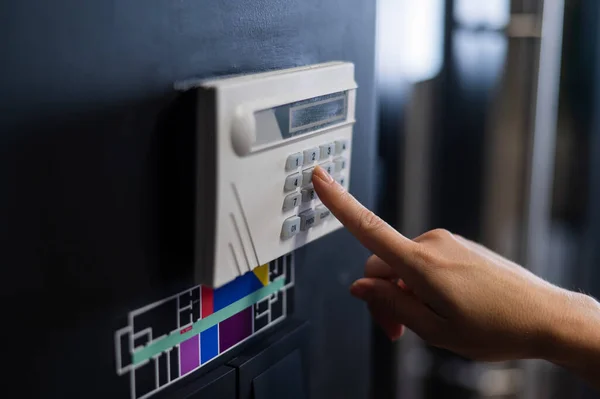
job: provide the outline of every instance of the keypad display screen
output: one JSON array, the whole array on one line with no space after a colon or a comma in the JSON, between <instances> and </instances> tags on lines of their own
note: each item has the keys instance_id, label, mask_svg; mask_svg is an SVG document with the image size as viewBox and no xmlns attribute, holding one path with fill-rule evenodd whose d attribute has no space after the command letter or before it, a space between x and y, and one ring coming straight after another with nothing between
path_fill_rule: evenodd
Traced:
<instances>
[{"instance_id":1,"label":"keypad display screen","mask_svg":"<svg viewBox=\"0 0 600 399\"><path fill-rule=\"evenodd\" d=\"M255 112L256 126L256 137L255 146L274 143L290 138L310 133L314 131L346 121L348 113L348 92L338 92L276 107L271 109Z\"/></svg>"},{"instance_id":2,"label":"keypad display screen","mask_svg":"<svg viewBox=\"0 0 600 399\"><path fill-rule=\"evenodd\" d=\"M297 131L324 124L330 122L345 119L346 103L346 98L342 96L341 97L325 100L323 100L313 104L307 104L295 107L289 110L291 114L290 121L290 131Z\"/></svg>"}]
</instances>

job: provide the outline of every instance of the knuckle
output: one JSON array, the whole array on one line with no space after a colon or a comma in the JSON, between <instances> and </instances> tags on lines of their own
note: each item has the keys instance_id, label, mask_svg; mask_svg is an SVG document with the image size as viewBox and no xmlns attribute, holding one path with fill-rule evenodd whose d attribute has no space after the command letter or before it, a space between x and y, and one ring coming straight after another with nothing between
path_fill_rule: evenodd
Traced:
<instances>
[{"instance_id":1,"label":"knuckle","mask_svg":"<svg viewBox=\"0 0 600 399\"><path fill-rule=\"evenodd\" d=\"M340 202L347 204L351 203L353 201L353 197L351 195L348 191L344 190L339 194Z\"/></svg>"},{"instance_id":2,"label":"knuckle","mask_svg":"<svg viewBox=\"0 0 600 399\"><path fill-rule=\"evenodd\" d=\"M364 231L371 233L375 232L382 228L384 224L382 220L378 217L370 210L365 209L360 212L357 219L358 221L358 226L357 226L359 230Z\"/></svg>"},{"instance_id":3,"label":"knuckle","mask_svg":"<svg viewBox=\"0 0 600 399\"><path fill-rule=\"evenodd\" d=\"M379 259L377 255L372 255L367 259L366 264L371 264L375 263L379 261Z\"/></svg>"},{"instance_id":4,"label":"knuckle","mask_svg":"<svg viewBox=\"0 0 600 399\"><path fill-rule=\"evenodd\" d=\"M440 229L435 229L429 232L430 239L435 240L441 240L445 239L452 238L453 235L448 230L439 228Z\"/></svg>"},{"instance_id":5,"label":"knuckle","mask_svg":"<svg viewBox=\"0 0 600 399\"><path fill-rule=\"evenodd\" d=\"M431 230L424 233L415 239L414 241L421 243L444 240L453 237L452 233L445 229L438 228L438 229Z\"/></svg>"},{"instance_id":6,"label":"knuckle","mask_svg":"<svg viewBox=\"0 0 600 399\"><path fill-rule=\"evenodd\" d=\"M412 254L416 263L422 266L428 266L435 262L434 256L431 253L425 246L419 245L414 250Z\"/></svg>"},{"instance_id":7,"label":"knuckle","mask_svg":"<svg viewBox=\"0 0 600 399\"><path fill-rule=\"evenodd\" d=\"M334 208L338 210L351 209L353 199L349 192L344 190L344 191L340 192L338 197L334 204ZM345 212L341 212L338 218L343 223L348 217Z\"/></svg>"}]
</instances>

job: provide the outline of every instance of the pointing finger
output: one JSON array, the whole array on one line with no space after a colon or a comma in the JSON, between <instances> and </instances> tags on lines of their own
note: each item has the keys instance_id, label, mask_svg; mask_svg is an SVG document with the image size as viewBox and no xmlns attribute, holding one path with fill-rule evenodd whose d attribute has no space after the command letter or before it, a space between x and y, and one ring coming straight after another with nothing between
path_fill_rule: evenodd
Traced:
<instances>
[{"instance_id":1,"label":"pointing finger","mask_svg":"<svg viewBox=\"0 0 600 399\"><path fill-rule=\"evenodd\" d=\"M416 254L418 244L406 238L361 204L340 185L321 167L317 166L313 173L313 184L318 195L322 202L347 229L367 248L392 267L396 269L399 274L411 274L415 271L410 269L420 267Z\"/></svg>"}]
</instances>

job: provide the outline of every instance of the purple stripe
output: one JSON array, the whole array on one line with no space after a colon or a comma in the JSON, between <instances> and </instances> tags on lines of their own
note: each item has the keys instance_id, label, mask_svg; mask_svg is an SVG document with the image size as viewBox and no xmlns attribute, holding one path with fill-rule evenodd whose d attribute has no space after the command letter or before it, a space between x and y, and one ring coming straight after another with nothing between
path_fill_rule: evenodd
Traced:
<instances>
[{"instance_id":1,"label":"purple stripe","mask_svg":"<svg viewBox=\"0 0 600 399\"><path fill-rule=\"evenodd\" d=\"M251 335L252 333L252 307L250 307L224 321L219 324L219 343L220 353L230 348Z\"/></svg>"},{"instance_id":2,"label":"purple stripe","mask_svg":"<svg viewBox=\"0 0 600 399\"><path fill-rule=\"evenodd\" d=\"M180 346L180 361L181 375L184 375L197 368L200 364L199 339L199 334L179 344Z\"/></svg>"}]
</instances>

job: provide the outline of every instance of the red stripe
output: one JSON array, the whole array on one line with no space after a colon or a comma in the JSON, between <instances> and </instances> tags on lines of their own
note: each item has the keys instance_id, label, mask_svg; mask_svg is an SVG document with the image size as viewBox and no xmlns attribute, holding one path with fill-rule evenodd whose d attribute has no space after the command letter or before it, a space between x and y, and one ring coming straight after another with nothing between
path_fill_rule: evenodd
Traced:
<instances>
[{"instance_id":1,"label":"red stripe","mask_svg":"<svg viewBox=\"0 0 600 399\"><path fill-rule=\"evenodd\" d=\"M189 326L185 328L181 330L180 329L180 334L185 334L187 332L192 330L192 326Z\"/></svg>"},{"instance_id":2,"label":"red stripe","mask_svg":"<svg viewBox=\"0 0 600 399\"><path fill-rule=\"evenodd\" d=\"M206 317L214 312L214 290L208 287L202 286L201 289L201 316L202 318Z\"/></svg>"}]
</instances>

